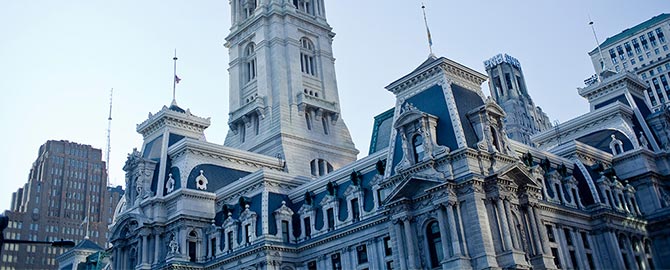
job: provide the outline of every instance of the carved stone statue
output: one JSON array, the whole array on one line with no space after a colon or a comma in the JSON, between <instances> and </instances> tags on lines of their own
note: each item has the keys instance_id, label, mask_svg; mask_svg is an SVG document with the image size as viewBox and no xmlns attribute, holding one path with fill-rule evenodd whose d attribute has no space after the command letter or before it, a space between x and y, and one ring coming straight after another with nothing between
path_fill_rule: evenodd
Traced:
<instances>
[{"instance_id":1,"label":"carved stone statue","mask_svg":"<svg viewBox=\"0 0 670 270\"><path fill-rule=\"evenodd\" d=\"M173 234L171 237L171 239L168 246L169 246L169 253L172 254L179 254L179 245L176 239L176 236Z\"/></svg>"},{"instance_id":2,"label":"carved stone statue","mask_svg":"<svg viewBox=\"0 0 670 270\"><path fill-rule=\"evenodd\" d=\"M642 131L640 131L639 134L639 138L640 146L643 148L648 149L648 142Z\"/></svg>"}]
</instances>

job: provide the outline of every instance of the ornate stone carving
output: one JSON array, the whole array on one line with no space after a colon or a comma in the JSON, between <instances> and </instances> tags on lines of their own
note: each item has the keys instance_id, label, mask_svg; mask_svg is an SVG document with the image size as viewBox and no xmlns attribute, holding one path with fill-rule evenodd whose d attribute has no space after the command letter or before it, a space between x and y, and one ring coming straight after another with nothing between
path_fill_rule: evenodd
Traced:
<instances>
[{"instance_id":1,"label":"ornate stone carving","mask_svg":"<svg viewBox=\"0 0 670 270\"><path fill-rule=\"evenodd\" d=\"M203 190L207 190L208 179L205 177L203 173L204 173L203 170L200 170L200 174L197 178L196 176L195 182L197 189Z\"/></svg>"}]
</instances>

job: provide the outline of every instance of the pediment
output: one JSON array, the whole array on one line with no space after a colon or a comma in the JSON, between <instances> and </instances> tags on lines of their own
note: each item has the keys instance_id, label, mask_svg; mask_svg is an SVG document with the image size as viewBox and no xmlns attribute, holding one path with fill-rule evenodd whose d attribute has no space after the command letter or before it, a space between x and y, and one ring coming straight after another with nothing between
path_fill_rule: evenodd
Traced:
<instances>
[{"instance_id":1,"label":"pediment","mask_svg":"<svg viewBox=\"0 0 670 270\"><path fill-rule=\"evenodd\" d=\"M441 184L443 183L437 179L433 179L428 177L416 176L411 176L406 180L404 181L394 189L384 201L384 205L394 201L404 199L411 199L419 196L424 195L426 190Z\"/></svg>"},{"instance_id":2,"label":"pediment","mask_svg":"<svg viewBox=\"0 0 670 270\"><path fill-rule=\"evenodd\" d=\"M516 164L511 164L503 168L496 173L498 178L504 178L509 179L515 182L519 187L526 186L531 186L537 188L541 188L542 185L531 176L528 171L525 165L520 163L514 163Z\"/></svg>"}]
</instances>

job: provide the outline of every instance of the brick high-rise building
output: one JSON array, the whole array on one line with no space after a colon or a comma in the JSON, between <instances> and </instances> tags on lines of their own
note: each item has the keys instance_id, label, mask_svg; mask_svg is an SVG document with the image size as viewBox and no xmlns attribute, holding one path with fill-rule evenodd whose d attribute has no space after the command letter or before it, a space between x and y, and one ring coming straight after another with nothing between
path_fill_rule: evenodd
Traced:
<instances>
[{"instance_id":1,"label":"brick high-rise building","mask_svg":"<svg viewBox=\"0 0 670 270\"><path fill-rule=\"evenodd\" d=\"M78 242L85 238L88 230L88 238L102 247L106 246L107 238L106 232L116 205L123 192L121 187L107 187L107 176L101 150L89 146L66 141L47 141L39 150L37 158L30 171L27 183L12 195L11 209L4 213L9 217L9 225L5 232L5 238L38 241L71 240ZM56 255L62 253L64 250L46 245L12 244L5 244L2 253L2 269L57 269Z\"/></svg>"}]
</instances>

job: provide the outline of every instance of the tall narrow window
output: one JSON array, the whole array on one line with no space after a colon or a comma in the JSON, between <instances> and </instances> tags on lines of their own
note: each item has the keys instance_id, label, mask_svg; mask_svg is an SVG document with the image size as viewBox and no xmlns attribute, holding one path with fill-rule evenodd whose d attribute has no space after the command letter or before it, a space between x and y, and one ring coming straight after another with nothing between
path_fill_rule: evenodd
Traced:
<instances>
[{"instance_id":1,"label":"tall narrow window","mask_svg":"<svg viewBox=\"0 0 670 270\"><path fill-rule=\"evenodd\" d=\"M311 237L311 222L310 217L305 217L303 221L304 226L305 230L305 236L307 237Z\"/></svg>"},{"instance_id":2,"label":"tall narrow window","mask_svg":"<svg viewBox=\"0 0 670 270\"><path fill-rule=\"evenodd\" d=\"M331 255L331 261L332 269L335 270L342 270L341 258L340 257L339 253L334 253L336 254Z\"/></svg>"},{"instance_id":3,"label":"tall narrow window","mask_svg":"<svg viewBox=\"0 0 670 270\"><path fill-rule=\"evenodd\" d=\"M311 114L307 111L305 111L305 118L308 131L309 130L313 129L312 128L312 119Z\"/></svg>"},{"instance_id":4,"label":"tall narrow window","mask_svg":"<svg viewBox=\"0 0 670 270\"><path fill-rule=\"evenodd\" d=\"M281 220L282 237L282 241L286 243L289 243L289 222L284 220L282 222Z\"/></svg>"},{"instance_id":5,"label":"tall narrow window","mask_svg":"<svg viewBox=\"0 0 670 270\"><path fill-rule=\"evenodd\" d=\"M255 79L257 74L256 65L255 44L252 42L245 47L245 65L244 63L245 71L244 69L245 82L249 82Z\"/></svg>"},{"instance_id":6,"label":"tall narrow window","mask_svg":"<svg viewBox=\"0 0 670 270\"><path fill-rule=\"evenodd\" d=\"M368 257L367 252L366 245L361 245L356 248L357 254L357 260L359 265L362 264L364 264L368 262Z\"/></svg>"},{"instance_id":7,"label":"tall narrow window","mask_svg":"<svg viewBox=\"0 0 670 270\"><path fill-rule=\"evenodd\" d=\"M431 267L438 267L443 259L442 246L440 235L439 225L437 221L433 221L428 225L426 234L429 250Z\"/></svg>"},{"instance_id":8,"label":"tall narrow window","mask_svg":"<svg viewBox=\"0 0 670 270\"><path fill-rule=\"evenodd\" d=\"M297 10L313 15L313 6L311 2L311 0L293 0L293 3Z\"/></svg>"},{"instance_id":9,"label":"tall narrow window","mask_svg":"<svg viewBox=\"0 0 670 270\"><path fill-rule=\"evenodd\" d=\"M424 154L423 138L419 133L412 138L413 151L415 164L423 160Z\"/></svg>"},{"instance_id":10,"label":"tall narrow window","mask_svg":"<svg viewBox=\"0 0 670 270\"><path fill-rule=\"evenodd\" d=\"M231 231L230 230L227 234L227 240L228 246L227 250L232 251L233 247L233 232Z\"/></svg>"},{"instance_id":11,"label":"tall narrow window","mask_svg":"<svg viewBox=\"0 0 670 270\"><path fill-rule=\"evenodd\" d=\"M324 134L329 134L329 127L328 122L326 117L325 116L321 118L322 122L322 123Z\"/></svg>"},{"instance_id":12,"label":"tall narrow window","mask_svg":"<svg viewBox=\"0 0 670 270\"><path fill-rule=\"evenodd\" d=\"M217 238L212 238L210 242L210 256L212 257L216 256L215 255L216 239Z\"/></svg>"},{"instance_id":13,"label":"tall narrow window","mask_svg":"<svg viewBox=\"0 0 670 270\"><path fill-rule=\"evenodd\" d=\"M250 224L246 224L244 228L245 232L245 243L248 244L250 243L251 239L251 226Z\"/></svg>"},{"instance_id":14,"label":"tall narrow window","mask_svg":"<svg viewBox=\"0 0 670 270\"><path fill-rule=\"evenodd\" d=\"M314 76L317 74L316 70L315 53L315 49L314 45L310 39L304 37L300 40L301 48L300 58L301 62L301 71L306 74Z\"/></svg>"},{"instance_id":15,"label":"tall narrow window","mask_svg":"<svg viewBox=\"0 0 670 270\"><path fill-rule=\"evenodd\" d=\"M358 198L355 198L351 200L351 204L352 216L353 220L355 221L359 220L360 216L359 205Z\"/></svg>"},{"instance_id":16,"label":"tall narrow window","mask_svg":"<svg viewBox=\"0 0 670 270\"><path fill-rule=\"evenodd\" d=\"M330 230L334 229L334 223L335 221L334 212L333 208L329 208L328 210L327 208L327 222L328 230Z\"/></svg>"}]
</instances>

